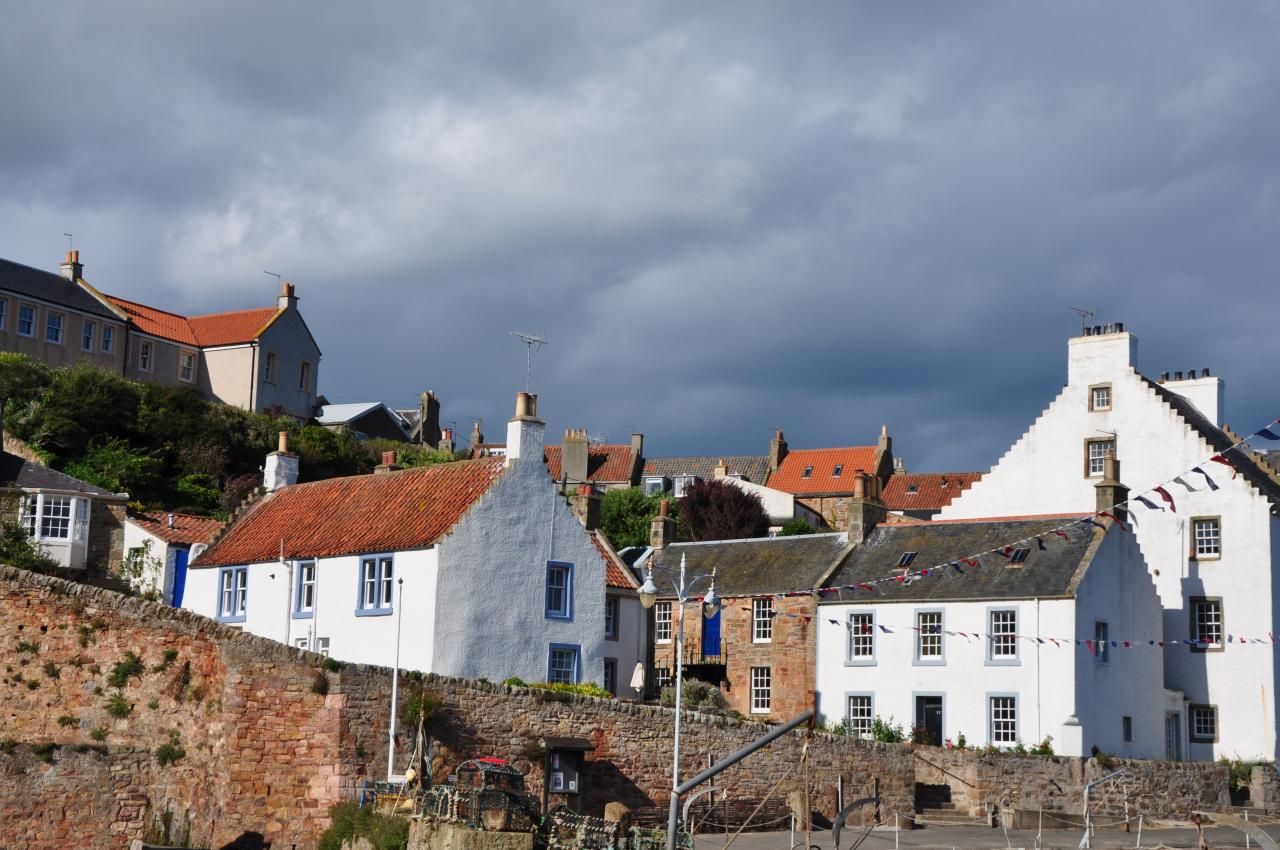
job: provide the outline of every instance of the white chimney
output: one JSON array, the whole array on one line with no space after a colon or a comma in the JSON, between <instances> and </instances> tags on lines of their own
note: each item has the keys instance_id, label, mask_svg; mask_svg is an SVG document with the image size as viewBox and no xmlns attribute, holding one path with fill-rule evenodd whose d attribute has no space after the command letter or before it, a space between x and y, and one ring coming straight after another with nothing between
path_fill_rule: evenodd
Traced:
<instances>
[{"instance_id":1,"label":"white chimney","mask_svg":"<svg viewBox=\"0 0 1280 850\"><path fill-rule=\"evenodd\" d=\"M264 487L269 493L297 483L298 477L298 456L288 451L288 433L281 431L279 435L278 450L267 455L264 470Z\"/></svg>"},{"instance_id":2,"label":"white chimney","mask_svg":"<svg viewBox=\"0 0 1280 850\"><path fill-rule=\"evenodd\" d=\"M515 416L508 422L506 448L507 465L515 460L526 457L534 458L538 462L542 461L545 427L545 423L537 418L536 411L537 395L526 392L517 392Z\"/></svg>"},{"instance_id":3,"label":"white chimney","mask_svg":"<svg viewBox=\"0 0 1280 850\"><path fill-rule=\"evenodd\" d=\"M1219 377L1209 375L1209 369L1201 369L1199 377L1194 369L1188 371L1186 379L1162 381L1162 387L1175 393L1189 401L1214 425L1221 425L1224 414L1224 396L1225 384Z\"/></svg>"},{"instance_id":4,"label":"white chimney","mask_svg":"<svg viewBox=\"0 0 1280 850\"><path fill-rule=\"evenodd\" d=\"M1115 328L1123 326L1096 326L1084 335L1072 338L1068 341L1068 385L1087 385L1111 380L1127 370L1136 368L1138 339L1135 335Z\"/></svg>"}]
</instances>

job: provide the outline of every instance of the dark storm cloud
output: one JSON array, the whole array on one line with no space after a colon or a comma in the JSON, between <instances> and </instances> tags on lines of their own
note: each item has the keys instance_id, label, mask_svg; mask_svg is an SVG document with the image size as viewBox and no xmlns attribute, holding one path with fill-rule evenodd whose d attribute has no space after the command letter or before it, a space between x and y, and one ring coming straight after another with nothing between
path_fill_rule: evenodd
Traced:
<instances>
[{"instance_id":1,"label":"dark storm cloud","mask_svg":"<svg viewBox=\"0 0 1280 850\"><path fill-rule=\"evenodd\" d=\"M1065 341L1079 326L1068 305L1096 306L1100 321L1124 320L1141 336L1144 371L1209 366L1228 379L1228 421L1247 428L1279 413L1270 360L1280 204L1276 5L1112 4L533 4L83 4L13 9L0 36L6 128L0 139L0 256L53 268L64 229L74 231L92 282L106 290L186 311L246 306L271 298L270 268L298 282L304 311L325 352L321 388L330 399L409 402L417 389L434 388L462 431L478 416L499 439L525 360L509 329L546 330L552 344L537 355L535 383L553 432L571 424L622 439L633 426L646 433L650 454L764 452L771 429L784 426L793 445L864 444L887 422L912 469L987 467L1055 394L1065 375Z\"/></svg>"}]
</instances>

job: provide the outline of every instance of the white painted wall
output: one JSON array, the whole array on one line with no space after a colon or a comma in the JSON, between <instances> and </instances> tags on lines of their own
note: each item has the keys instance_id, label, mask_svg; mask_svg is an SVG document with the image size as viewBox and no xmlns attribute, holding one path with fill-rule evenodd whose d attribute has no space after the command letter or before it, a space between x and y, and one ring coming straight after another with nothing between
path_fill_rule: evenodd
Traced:
<instances>
[{"instance_id":1,"label":"white painted wall","mask_svg":"<svg viewBox=\"0 0 1280 850\"><path fill-rule=\"evenodd\" d=\"M630 687L637 663L644 669L643 663L648 642L648 618L636 594L620 595L619 591L610 590L609 595L619 597L619 615L618 636L616 640L605 640L602 650L604 657L617 659L618 680L617 695L620 699L639 700L643 698L643 688L634 689Z\"/></svg>"},{"instance_id":2,"label":"white painted wall","mask_svg":"<svg viewBox=\"0 0 1280 850\"><path fill-rule=\"evenodd\" d=\"M149 543L150 547L147 557L157 562L157 569L145 568L143 574L132 586L141 593L158 593L163 602L170 603L172 599L175 568L176 549L170 546L168 542L150 533L127 517L124 526L124 559L128 561L132 550L142 548Z\"/></svg>"},{"instance_id":3,"label":"white painted wall","mask_svg":"<svg viewBox=\"0 0 1280 850\"><path fill-rule=\"evenodd\" d=\"M376 616L358 616L359 555L317 559L316 610L312 618L295 616L289 565L276 561L250 565L245 623L233 625L255 634L295 646L298 639L307 638L309 647L316 648L315 638L328 637L330 654L339 660L391 666L394 659L397 616L396 608L403 608L400 642L400 663L402 668L431 671L433 667L435 600L438 569L438 549L432 548L394 553L395 578L404 580L403 586L396 585L396 603L391 614ZM220 568L195 566L189 569L183 607L214 619L217 615ZM297 569L292 569L292 583L297 581Z\"/></svg>"},{"instance_id":4,"label":"white painted wall","mask_svg":"<svg viewBox=\"0 0 1280 850\"><path fill-rule=\"evenodd\" d=\"M1068 384L990 472L939 513L939 519L1010 515L1089 512L1095 509L1094 479L1084 477L1084 440L1114 433L1123 482L1138 495L1214 455L1215 451L1143 382L1135 369L1137 340L1129 333L1073 338L1069 343ZM1203 465L1221 488L1211 492L1198 475L1186 479L1200 491L1192 494L1177 484L1168 486L1176 501L1177 513L1135 508L1138 540L1165 609L1163 636L1183 640L1190 636L1189 597L1221 597L1227 632L1265 638L1280 631L1277 619L1279 589L1271 578L1280 566L1272 541L1280 539L1280 519L1272 515L1267 500L1220 463ZM1186 646L1168 646L1165 651L1166 686L1183 691L1190 703L1218 706L1219 743L1190 745L1190 757L1201 761L1227 756L1276 758L1278 752L1275 703L1278 671L1274 644L1230 644L1218 652L1191 652ZM1189 518L1200 516L1221 516L1223 551L1220 559L1198 562L1190 557ZM1106 412L1089 410L1089 387L1106 381L1112 384L1112 408ZM1214 398L1221 387L1205 385L1196 392Z\"/></svg>"},{"instance_id":5,"label":"white painted wall","mask_svg":"<svg viewBox=\"0 0 1280 850\"><path fill-rule=\"evenodd\" d=\"M820 514L799 503L792 494L742 479L726 476L723 480L759 497L769 517L772 531L776 531L787 522L797 518L806 520L816 529L822 528L825 524Z\"/></svg>"}]
</instances>

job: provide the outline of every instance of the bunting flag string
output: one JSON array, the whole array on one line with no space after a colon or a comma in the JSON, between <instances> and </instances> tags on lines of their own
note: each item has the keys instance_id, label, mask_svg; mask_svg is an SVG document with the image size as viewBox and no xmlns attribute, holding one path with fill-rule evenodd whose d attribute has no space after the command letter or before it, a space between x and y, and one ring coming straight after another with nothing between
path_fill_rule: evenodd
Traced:
<instances>
[{"instance_id":1,"label":"bunting flag string","mask_svg":"<svg viewBox=\"0 0 1280 850\"><path fill-rule=\"evenodd\" d=\"M1015 550L1034 541L1040 550L1047 551L1044 537L1050 533L1066 540L1073 540L1069 532L1073 528L1090 532L1089 526L1105 530L1109 527L1097 520L1101 516L1123 526L1115 510L1125 509L1130 521L1137 525L1137 515L1127 508L1140 505L1151 511L1165 511L1164 507L1143 495L1149 493L1157 495L1176 513L1176 502L1163 483L1145 490L1132 493L1128 498L1109 507L1072 520L1029 537L996 546L991 549L919 569L859 583L829 587L800 589L786 592L723 597L725 602L767 596L778 599L811 596L820 600L823 596L844 591L884 595L882 584L908 585L921 579L940 574L950 578L948 567L958 575L966 575L963 565L985 571L983 555L1000 555L1010 559ZM1280 435L1270 429L1280 423L1278 418L1206 460L1166 480L1165 484L1177 483L1191 492L1200 492L1183 478L1194 472L1202 477L1211 492L1221 488L1203 467L1204 463L1216 462L1231 468L1233 481L1240 469L1224 455L1239 450L1255 437L1280 441Z\"/></svg>"}]
</instances>

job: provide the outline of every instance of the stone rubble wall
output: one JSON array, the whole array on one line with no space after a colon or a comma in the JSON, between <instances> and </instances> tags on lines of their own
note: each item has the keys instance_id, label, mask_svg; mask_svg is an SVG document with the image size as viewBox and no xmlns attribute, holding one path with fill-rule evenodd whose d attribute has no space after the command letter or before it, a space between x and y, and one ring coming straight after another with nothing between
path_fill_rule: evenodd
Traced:
<instances>
[{"instance_id":1,"label":"stone rubble wall","mask_svg":"<svg viewBox=\"0 0 1280 850\"><path fill-rule=\"evenodd\" d=\"M328 664L322 657L249 635L194 614L96 588L0 566L0 754L1 846L121 848L164 820L181 826L194 845L222 846L250 832L278 846L314 847L333 803L350 798L365 781L384 777L391 671L380 667ZM401 700L424 688L438 698L441 710L429 725L431 774L439 782L463 759L489 755L509 758L527 775L530 792L542 797L546 736L579 737L593 742L582 774L582 811L599 816L608 802L620 801L638 812L666 807L671 782L673 709L429 675L401 674ZM949 781L928 776L912 748L860 741L824 733L793 732L723 773L716 782L735 801L785 800L790 792L812 783L812 808L828 818L836 813L836 784L842 779L846 801L880 791L882 816L913 811L915 782ZM1093 761L989 755L924 748L922 755L971 784L966 806L976 813L993 804L1078 811L1083 782L1107 772ZM1163 817L1227 804L1225 770L1211 766L1121 762L1134 773L1128 796L1138 810ZM686 778L761 736L767 727L747 720L685 712L682 727L681 775ZM113 669L133 652L144 668L118 688L109 682ZM414 729L400 728L398 769L407 765ZM173 742L185 752L174 764L159 765L158 749ZM111 703L128 707L124 717L110 716ZM1104 795L1099 804L1114 812L1116 804ZM42 757L39 744L60 745Z\"/></svg>"},{"instance_id":2,"label":"stone rubble wall","mask_svg":"<svg viewBox=\"0 0 1280 850\"><path fill-rule=\"evenodd\" d=\"M952 799L962 814L984 818L990 811L1011 809L1082 814L1085 786L1116 771L1125 770L1125 776L1094 788L1090 793L1090 810L1095 817L1120 818L1142 814L1147 817L1185 819L1194 811L1220 811L1230 807L1227 768L1213 763L1165 762L1112 759L1108 767L1093 759L986 753L980 751L918 746L916 752L915 782L925 784L946 784L952 789Z\"/></svg>"}]
</instances>

